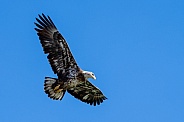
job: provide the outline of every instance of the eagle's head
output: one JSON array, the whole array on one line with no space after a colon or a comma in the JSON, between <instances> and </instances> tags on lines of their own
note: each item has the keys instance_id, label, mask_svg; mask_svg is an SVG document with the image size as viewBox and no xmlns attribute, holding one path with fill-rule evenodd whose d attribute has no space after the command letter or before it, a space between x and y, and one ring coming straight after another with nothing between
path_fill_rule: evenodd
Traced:
<instances>
[{"instance_id":1,"label":"eagle's head","mask_svg":"<svg viewBox=\"0 0 184 122\"><path fill-rule=\"evenodd\" d=\"M83 76L84 74L85 79L92 78L95 80L96 80L96 78L93 72L85 71L83 71Z\"/></svg>"}]
</instances>

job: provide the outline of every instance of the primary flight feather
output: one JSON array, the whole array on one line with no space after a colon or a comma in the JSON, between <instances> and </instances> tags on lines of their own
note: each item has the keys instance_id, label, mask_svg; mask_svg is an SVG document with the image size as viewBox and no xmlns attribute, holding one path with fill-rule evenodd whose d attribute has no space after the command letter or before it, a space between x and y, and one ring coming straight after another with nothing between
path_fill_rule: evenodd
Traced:
<instances>
[{"instance_id":1,"label":"primary flight feather","mask_svg":"<svg viewBox=\"0 0 184 122\"><path fill-rule=\"evenodd\" d=\"M96 106L98 103L98 105L107 99L100 90L88 81L88 78L91 78L96 79L94 73L87 71L82 70L77 64L71 52L67 43L63 37L59 32L50 17L48 15L47 17L43 14L38 16L40 17L35 19L38 21L34 24L38 27L34 29L36 30L39 37L40 43L41 43L45 54L48 54L47 57L50 64L54 73L57 74L58 78L45 77L44 87L45 93L49 95L47 96L55 100L61 100L63 97L66 91L72 95L76 98L88 104Z\"/></svg>"}]
</instances>

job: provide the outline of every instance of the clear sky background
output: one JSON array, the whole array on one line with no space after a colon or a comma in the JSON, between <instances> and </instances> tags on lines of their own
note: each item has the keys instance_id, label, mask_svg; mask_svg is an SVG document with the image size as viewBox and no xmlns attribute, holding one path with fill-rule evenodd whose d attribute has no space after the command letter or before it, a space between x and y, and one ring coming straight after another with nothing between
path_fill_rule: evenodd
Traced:
<instances>
[{"instance_id":1,"label":"clear sky background","mask_svg":"<svg viewBox=\"0 0 184 122\"><path fill-rule=\"evenodd\" d=\"M1 58L0 63L0 73L1 77L0 84L0 122L75 122L171 122L184 122L184 0L81 0L46 0L33 1L19 0L3 0L0 5L0 22L1 26L0 31L0 54ZM35 17L42 13L50 16L59 30L66 39L77 62L82 69L92 71L96 74L97 80L89 79L92 83L101 89L108 99L99 106L94 107L84 103L74 98L70 94L66 93L62 101L54 101L48 98L43 89L44 76L56 77L52 71L46 57L43 53L41 45L34 29Z\"/></svg>"}]
</instances>

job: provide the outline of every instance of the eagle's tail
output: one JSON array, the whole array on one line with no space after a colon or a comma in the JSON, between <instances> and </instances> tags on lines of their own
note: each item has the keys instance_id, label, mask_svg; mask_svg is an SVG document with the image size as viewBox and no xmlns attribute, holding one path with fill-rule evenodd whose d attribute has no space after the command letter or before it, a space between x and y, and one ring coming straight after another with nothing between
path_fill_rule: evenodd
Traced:
<instances>
[{"instance_id":1,"label":"eagle's tail","mask_svg":"<svg viewBox=\"0 0 184 122\"><path fill-rule=\"evenodd\" d=\"M44 88L45 93L49 95L47 96L54 100L62 100L62 99L64 95L66 90L63 90L61 85L58 83L58 79L55 78L45 77Z\"/></svg>"}]
</instances>

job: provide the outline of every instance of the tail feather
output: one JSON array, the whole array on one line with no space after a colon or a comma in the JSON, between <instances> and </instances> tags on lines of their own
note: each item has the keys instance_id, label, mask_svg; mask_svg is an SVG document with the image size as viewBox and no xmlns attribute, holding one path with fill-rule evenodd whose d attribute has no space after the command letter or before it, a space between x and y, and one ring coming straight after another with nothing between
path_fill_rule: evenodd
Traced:
<instances>
[{"instance_id":1,"label":"tail feather","mask_svg":"<svg viewBox=\"0 0 184 122\"><path fill-rule=\"evenodd\" d=\"M45 93L49 95L47 96L54 100L62 100L63 97L66 91L67 90L63 90L61 85L59 84L58 83L58 79L55 78L45 77L44 88Z\"/></svg>"}]
</instances>

